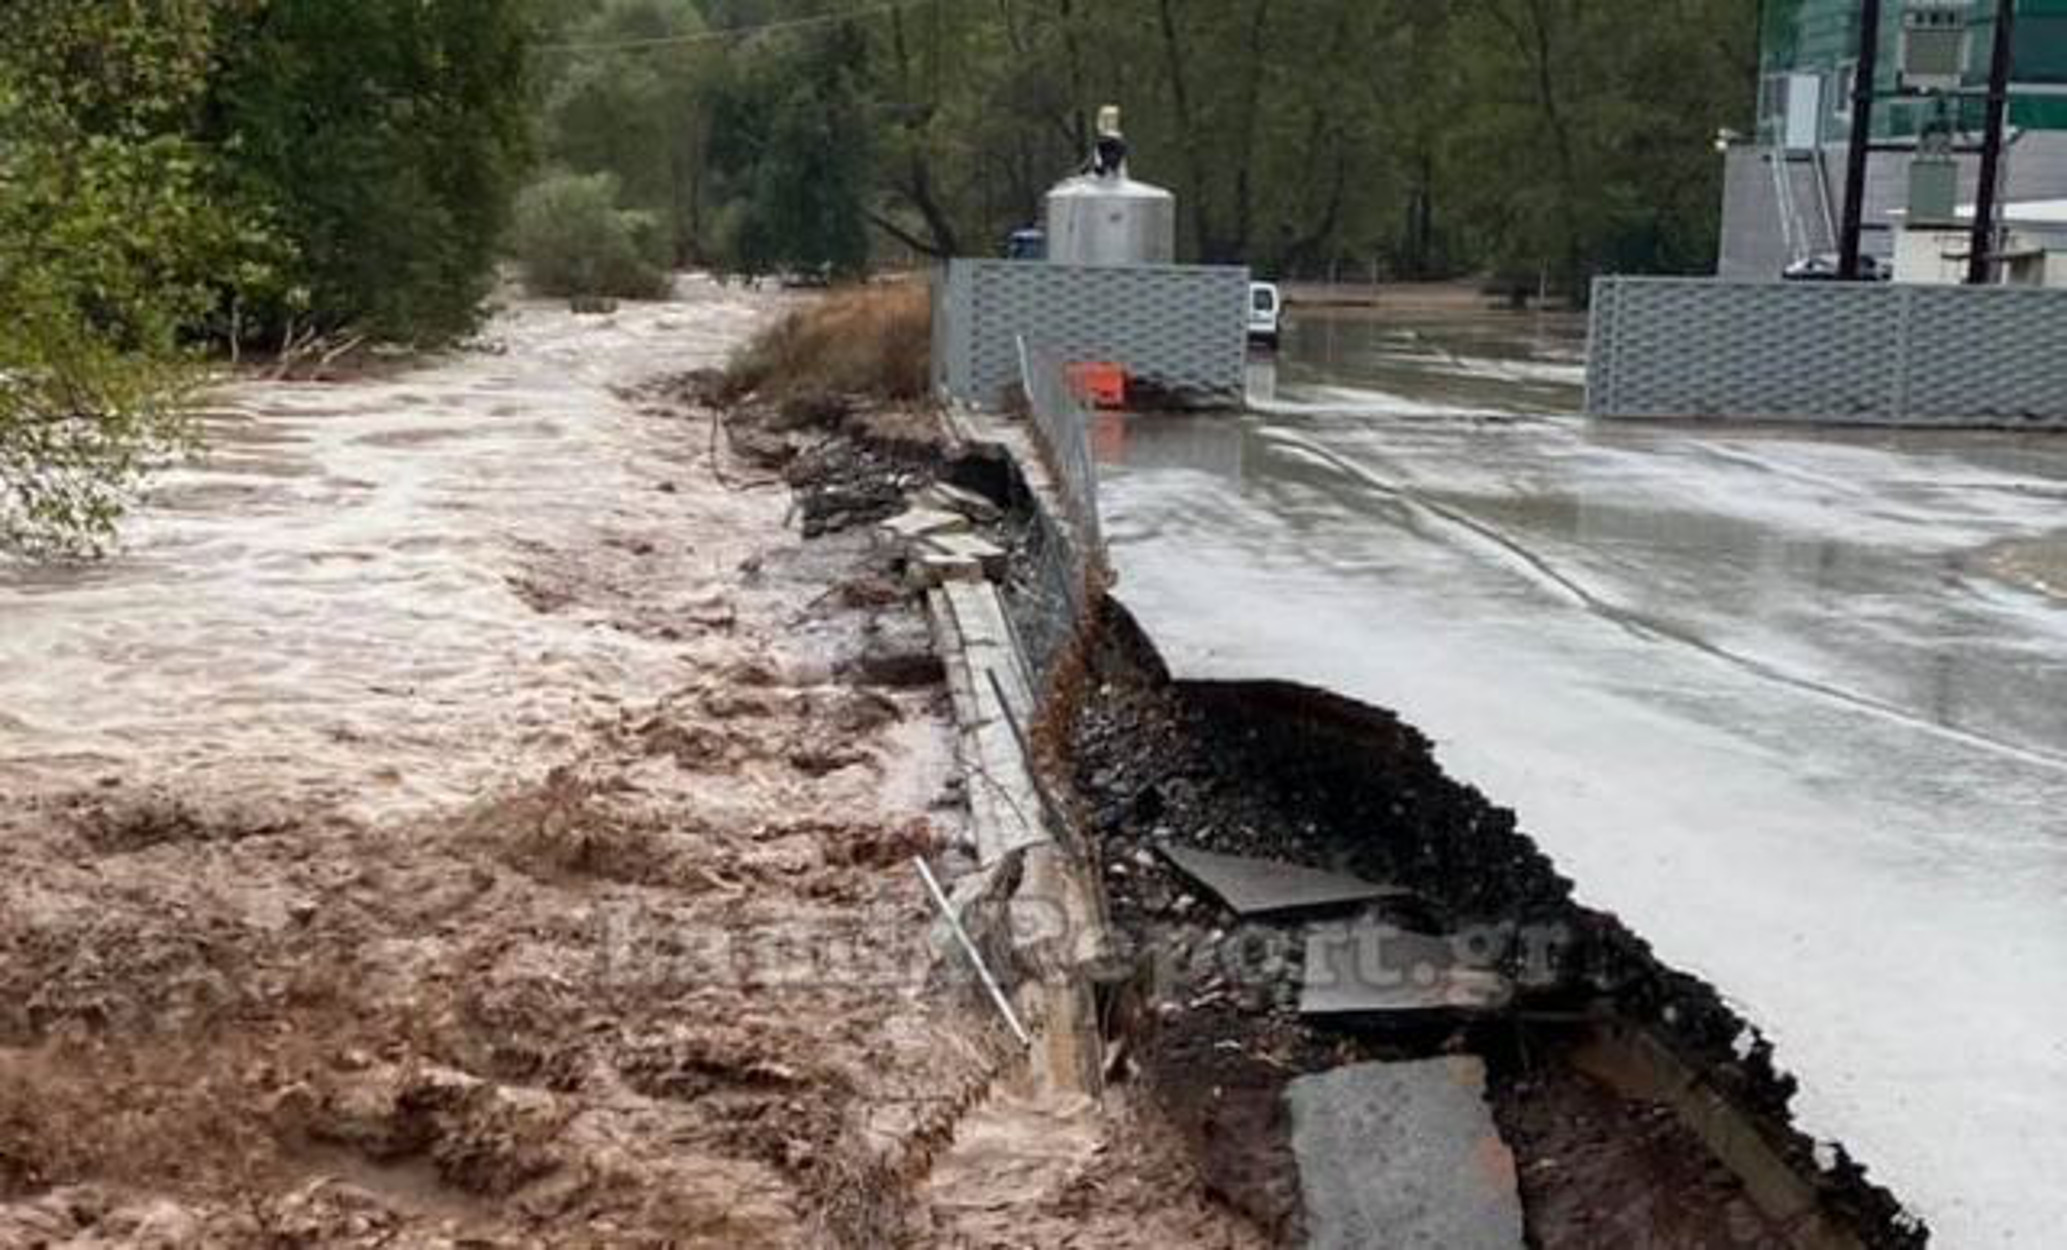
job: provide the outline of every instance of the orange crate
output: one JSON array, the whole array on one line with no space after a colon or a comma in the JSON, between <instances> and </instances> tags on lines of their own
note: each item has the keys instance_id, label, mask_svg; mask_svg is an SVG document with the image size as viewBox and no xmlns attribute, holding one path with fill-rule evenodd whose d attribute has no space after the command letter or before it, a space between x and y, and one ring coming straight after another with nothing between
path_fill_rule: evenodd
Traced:
<instances>
[{"instance_id":1,"label":"orange crate","mask_svg":"<svg viewBox=\"0 0 2067 1250\"><path fill-rule=\"evenodd\" d=\"M1068 365L1067 376L1070 388L1079 399L1097 408L1116 409L1125 407L1127 400L1127 375L1122 365L1110 362L1081 362Z\"/></svg>"}]
</instances>

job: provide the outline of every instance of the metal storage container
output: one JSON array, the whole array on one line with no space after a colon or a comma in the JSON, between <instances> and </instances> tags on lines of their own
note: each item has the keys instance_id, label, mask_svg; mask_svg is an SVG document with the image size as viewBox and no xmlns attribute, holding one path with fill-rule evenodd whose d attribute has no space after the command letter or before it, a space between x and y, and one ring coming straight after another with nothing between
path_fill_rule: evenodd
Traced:
<instances>
[{"instance_id":1,"label":"metal storage container","mask_svg":"<svg viewBox=\"0 0 2067 1250\"><path fill-rule=\"evenodd\" d=\"M1049 260L1054 263L1095 266L1174 263L1175 254L1176 212L1173 193L1117 173L1108 175L1086 174L1062 182L1047 195L1045 210Z\"/></svg>"}]
</instances>

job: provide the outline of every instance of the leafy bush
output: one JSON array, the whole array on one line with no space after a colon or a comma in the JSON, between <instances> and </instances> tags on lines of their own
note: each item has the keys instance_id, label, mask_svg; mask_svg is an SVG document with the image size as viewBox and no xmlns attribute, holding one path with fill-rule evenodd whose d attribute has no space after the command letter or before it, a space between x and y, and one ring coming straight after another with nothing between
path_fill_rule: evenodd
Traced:
<instances>
[{"instance_id":1,"label":"leafy bush","mask_svg":"<svg viewBox=\"0 0 2067 1250\"><path fill-rule=\"evenodd\" d=\"M653 215L619 208L617 179L607 174L582 175L552 174L523 191L517 201L513 245L528 287L536 294L559 297L594 296L657 298L668 292L669 278L665 265L667 242Z\"/></svg>"},{"instance_id":2,"label":"leafy bush","mask_svg":"<svg viewBox=\"0 0 2067 1250\"><path fill-rule=\"evenodd\" d=\"M928 292L921 284L901 284L845 287L788 314L755 336L727 368L727 388L739 394L753 392L771 398L819 394L859 395L902 403L923 399L930 391L931 308Z\"/></svg>"},{"instance_id":3,"label":"leafy bush","mask_svg":"<svg viewBox=\"0 0 2067 1250\"><path fill-rule=\"evenodd\" d=\"M0 333L0 517L0 552L38 559L68 559L98 555L104 550L147 473L192 445L187 404L199 375L172 353L138 354L115 350L73 311L46 302L13 319ZM12 294L0 285L0 299Z\"/></svg>"}]
</instances>

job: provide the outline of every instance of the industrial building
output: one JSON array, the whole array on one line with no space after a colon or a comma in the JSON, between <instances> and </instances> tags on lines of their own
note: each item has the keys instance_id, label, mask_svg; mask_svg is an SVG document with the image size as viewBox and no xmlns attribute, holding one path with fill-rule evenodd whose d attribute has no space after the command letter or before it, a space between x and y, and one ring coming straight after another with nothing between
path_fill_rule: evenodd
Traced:
<instances>
[{"instance_id":1,"label":"industrial building","mask_svg":"<svg viewBox=\"0 0 2067 1250\"><path fill-rule=\"evenodd\" d=\"M1995 0L1885 0L1881 20L1870 160L1864 199L1864 251L1890 267L1902 256L1901 280L1934 281L1959 270L1960 221L1970 222L1978 185L1978 147L1994 33ZM1764 0L1760 51L1761 83L1755 131L1729 141L1718 274L1732 279L1773 279L1791 266L1837 253L1860 44L1860 0ZM2035 211L2021 206L2067 199L2067 0L2018 0L2008 122L2012 128L2001 187L2011 260L2003 272L2014 283L2067 278L2067 264L2046 255L2061 239L2055 202ZM2035 217L2040 230L2018 232L2022 217ZM1901 238L1911 225L1924 237Z\"/></svg>"}]
</instances>

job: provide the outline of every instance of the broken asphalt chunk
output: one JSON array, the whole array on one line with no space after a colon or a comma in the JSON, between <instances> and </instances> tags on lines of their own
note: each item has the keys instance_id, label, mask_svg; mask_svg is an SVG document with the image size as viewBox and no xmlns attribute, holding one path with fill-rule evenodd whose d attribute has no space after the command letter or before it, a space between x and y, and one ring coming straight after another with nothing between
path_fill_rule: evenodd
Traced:
<instances>
[{"instance_id":1,"label":"broken asphalt chunk","mask_svg":"<svg viewBox=\"0 0 2067 1250\"><path fill-rule=\"evenodd\" d=\"M1308 931L1300 1010L1306 1016L1360 1017L1375 1023L1415 1024L1492 1013L1504 1008L1514 995L1511 982L1491 966L1491 958L1461 939L1408 932L1373 920L1316 926Z\"/></svg>"},{"instance_id":2,"label":"broken asphalt chunk","mask_svg":"<svg viewBox=\"0 0 2067 1250\"><path fill-rule=\"evenodd\" d=\"M1358 1064L1295 1080L1285 1092L1292 1116L1292 1146L1307 1216L1308 1244L1314 1250L1361 1250L1377 1246L1441 1248L1445 1250L1520 1250L1525 1241L1512 1153L1500 1137L1484 1098L1485 1070L1478 1058L1454 1057L1413 1062Z\"/></svg>"},{"instance_id":3,"label":"broken asphalt chunk","mask_svg":"<svg viewBox=\"0 0 2067 1250\"><path fill-rule=\"evenodd\" d=\"M944 482L936 482L925 489L918 497L918 501L923 507L959 514L973 521L987 524L999 520L1003 514L1001 508L989 499L975 492Z\"/></svg>"},{"instance_id":4,"label":"broken asphalt chunk","mask_svg":"<svg viewBox=\"0 0 2067 1250\"><path fill-rule=\"evenodd\" d=\"M896 538L915 540L941 534L968 532L970 528L969 519L960 513L926 507L916 507L880 523L882 531Z\"/></svg>"},{"instance_id":5,"label":"broken asphalt chunk","mask_svg":"<svg viewBox=\"0 0 2067 1250\"><path fill-rule=\"evenodd\" d=\"M1406 890L1370 883L1354 876L1268 860L1221 854L1164 842L1159 849L1172 865L1221 899L1240 916L1252 916L1329 908L1406 895Z\"/></svg>"}]
</instances>

